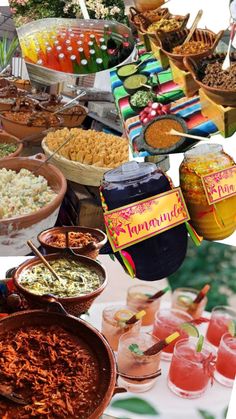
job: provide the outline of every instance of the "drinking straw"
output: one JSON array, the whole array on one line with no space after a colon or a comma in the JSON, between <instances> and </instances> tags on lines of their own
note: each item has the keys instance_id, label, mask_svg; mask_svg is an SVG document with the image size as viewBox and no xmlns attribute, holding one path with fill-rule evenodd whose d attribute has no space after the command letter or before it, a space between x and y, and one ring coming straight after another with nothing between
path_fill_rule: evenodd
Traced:
<instances>
[{"instance_id":1,"label":"drinking straw","mask_svg":"<svg viewBox=\"0 0 236 419\"><path fill-rule=\"evenodd\" d=\"M206 284L200 291L193 302L193 304L199 304L201 302L208 292L210 288L210 285L208 284Z\"/></svg>"},{"instance_id":2,"label":"drinking straw","mask_svg":"<svg viewBox=\"0 0 236 419\"><path fill-rule=\"evenodd\" d=\"M144 355L153 355L157 354L163 349L179 337L181 335L177 332L175 332L173 333L164 339L160 341L148 349L143 352Z\"/></svg>"},{"instance_id":3,"label":"drinking straw","mask_svg":"<svg viewBox=\"0 0 236 419\"><path fill-rule=\"evenodd\" d=\"M137 323L136 322L146 315L146 314L145 310L141 310L141 311L137 313L124 323L126 323L126 325Z\"/></svg>"},{"instance_id":4,"label":"drinking straw","mask_svg":"<svg viewBox=\"0 0 236 419\"><path fill-rule=\"evenodd\" d=\"M168 285L167 287L166 287L162 290L159 291L153 295L148 297L147 302L151 303L152 301L157 299L164 295L167 292L171 289Z\"/></svg>"}]
</instances>

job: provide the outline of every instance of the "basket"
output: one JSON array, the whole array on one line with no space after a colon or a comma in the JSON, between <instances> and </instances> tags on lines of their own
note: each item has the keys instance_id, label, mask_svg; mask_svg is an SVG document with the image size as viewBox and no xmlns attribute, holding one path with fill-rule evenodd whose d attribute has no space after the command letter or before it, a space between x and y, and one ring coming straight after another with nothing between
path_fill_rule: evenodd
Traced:
<instances>
[{"instance_id":1,"label":"basket","mask_svg":"<svg viewBox=\"0 0 236 419\"><path fill-rule=\"evenodd\" d=\"M178 54L172 52L175 47L180 45L183 43L190 31L189 29L185 28L171 33L167 33L162 31L156 31L156 37L157 41L165 55L168 56L169 60L173 62L175 66L184 71L188 70L184 63L184 57L192 57L196 62L212 54L220 40L223 35L224 31L221 31L217 34L207 29L196 29L193 34L191 40L196 41L202 41L207 44L209 44L209 48L206 50L199 53L191 54L188 55Z\"/></svg>"},{"instance_id":2,"label":"basket","mask_svg":"<svg viewBox=\"0 0 236 419\"><path fill-rule=\"evenodd\" d=\"M57 154L55 154L50 160L51 164L55 165L64 175L66 179L82 185L90 186L94 186L99 187L105 173L110 169L106 168L97 167L93 165L89 165L69 160ZM42 147L47 157L51 156L53 153L46 144L46 140L44 138L42 142Z\"/></svg>"}]
</instances>

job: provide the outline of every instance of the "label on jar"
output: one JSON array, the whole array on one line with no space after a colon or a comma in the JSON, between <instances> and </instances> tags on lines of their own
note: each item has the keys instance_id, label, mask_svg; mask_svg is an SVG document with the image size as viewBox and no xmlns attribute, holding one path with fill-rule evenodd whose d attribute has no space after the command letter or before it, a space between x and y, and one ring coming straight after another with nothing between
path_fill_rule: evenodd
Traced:
<instances>
[{"instance_id":1,"label":"label on jar","mask_svg":"<svg viewBox=\"0 0 236 419\"><path fill-rule=\"evenodd\" d=\"M206 195L207 200L210 205L214 204L232 196L236 195L236 166L232 166L232 167L216 172L201 177L202 182Z\"/></svg>"},{"instance_id":2,"label":"label on jar","mask_svg":"<svg viewBox=\"0 0 236 419\"><path fill-rule=\"evenodd\" d=\"M121 207L104 213L105 223L108 237L114 252L118 251L156 235L162 233L187 221L190 219L186 205L180 188L175 188L170 191Z\"/></svg>"}]
</instances>

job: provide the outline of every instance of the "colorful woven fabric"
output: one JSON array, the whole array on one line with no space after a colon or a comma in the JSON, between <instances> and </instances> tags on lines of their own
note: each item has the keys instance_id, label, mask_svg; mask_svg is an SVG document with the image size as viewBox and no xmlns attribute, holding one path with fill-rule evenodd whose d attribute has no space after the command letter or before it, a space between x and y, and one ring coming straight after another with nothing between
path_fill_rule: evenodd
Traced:
<instances>
[{"instance_id":1,"label":"colorful woven fabric","mask_svg":"<svg viewBox=\"0 0 236 419\"><path fill-rule=\"evenodd\" d=\"M201 106L199 96L195 96L191 98L185 97L183 91L173 80L171 69L163 70L159 61L152 57L142 66L142 73L149 74L158 74L158 78L160 85L155 87L154 89L161 100L166 100L171 103L171 112L185 119L190 133L194 134L198 134L206 137L218 131L218 129L214 123L206 118L201 113ZM131 108L129 100L130 97L124 88L122 82L117 75L116 71L111 71L111 85L116 105L119 111L124 127L129 138L134 157L142 157L150 155L145 151L139 152L136 147L135 140L140 134L142 130L142 125L136 112ZM141 57L142 60L146 59L147 54L143 54ZM193 141L188 143L191 145L195 142Z\"/></svg>"}]
</instances>

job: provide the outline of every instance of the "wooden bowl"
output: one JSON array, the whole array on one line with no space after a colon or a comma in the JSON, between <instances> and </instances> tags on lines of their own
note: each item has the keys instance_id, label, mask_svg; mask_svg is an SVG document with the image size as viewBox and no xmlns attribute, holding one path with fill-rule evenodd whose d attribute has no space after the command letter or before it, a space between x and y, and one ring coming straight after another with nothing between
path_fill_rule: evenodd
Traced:
<instances>
[{"instance_id":1,"label":"wooden bowl","mask_svg":"<svg viewBox=\"0 0 236 419\"><path fill-rule=\"evenodd\" d=\"M23 143L17 138L13 136L2 130L0 130L0 143L4 143L13 144L11 143L17 144L17 148L15 152L8 155L8 156L1 158L0 157L0 161L3 161L8 158L12 157L16 157L20 155L23 149Z\"/></svg>"},{"instance_id":2,"label":"wooden bowl","mask_svg":"<svg viewBox=\"0 0 236 419\"><path fill-rule=\"evenodd\" d=\"M174 153L184 144L185 138L181 136L180 140L173 145L167 148L155 148L151 146L146 142L145 137L146 130L154 123L157 121L162 120L170 120L177 121L183 129L183 130L186 134L187 130L187 126L184 120L181 118L174 115L163 115L165 116L160 116L156 118L151 121L144 127L140 136L136 141L137 146L139 151L143 150L147 151L152 155L156 155ZM158 137L158 133L157 131L157 135Z\"/></svg>"},{"instance_id":3,"label":"wooden bowl","mask_svg":"<svg viewBox=\"0 0 236 419\"><path fill-rule=\"evenodd\" d=\"M205 69L208 63L212 62L213 63L217 61L223 63L226 54L214 54L210 56L199 62L191 57L184 57L184 64L185 66L191 74L194 80L210 99L214 101L214 102L223 106L227 106L236 107L236 89L232 90L228 90L217 87L211 87L205 84L201 81L205 73ZM231 62L236 62L236 55L234 52L231 56Z\"/></svg>"},{"instance_id":4,"label":"wooden bowl","mask_svg":"<svg viewBox=\"0 0 236 419\"><path fill-rule=\"evenodd\" d=\"M17 122L5 117L4 112L0 114L0 119L3 129L13 136L17 136L20 139L24 139L28 137L34 136L37 138L31 140L30 139L31 143L36 142L38 142L38 139L37 134L40 138L40 134L44 131L51 127L43 126L29 126L23 123ZM58 124L57 126L54 126L54 128L58 128L63 125L63 121L62 117L57 116Z\"/></svg>"},{"instance_id":5,"label":"wooden bowl","mask_svg":"<svg viewBox=\"0 0 236 419\"><path fill-rule=\"evenodd\" d=\"M48 238L55 234L64 234L67 232L75 232L90 233L97 241L92 247L91 244L84 247L73 247L73 252L78 254L93 258L96 258L98 254L100 249L105 245L107 241L107 237L105 233L98 229L86 227L78 226L70 226L66 227L64 226L62 227L56 227L45 230L38 235L38 240L43 248L47 251L48 254L57 252L62 251L68 252L70 249L66 247L62 248L57 246L54 246L48 243Z\"/></svg>"},{"instance_id":6,"label":"wooden bowl","mask_svg":"<svg viewBox=\"0 0 236 419\"><path fill-rule=\"evenodd\" d=\"M90 258L84 256L78 255L67 254L66 258L82 263L88 267L94 269L100 277L102 281L101 285L95 290L85 295L74 297L55 297L57 301L61 303L64 308L69 314L73 315L78 316L86 312L91 306L93 302L104 290L107 284L107 275L105 270L100 263ZM19 266L16 270L13 277L14 282L15 286L21 295L23 295L29 304L29 308L38 308L45 307L45 299L40 295L32 293L22 286L19 281L19 278L22 272L34 266L42 263L38 257L28 260ZM61 252L60 253L56 253L44 256L48 262L62 258L65 258L65 253Z\"/></svg>"},{"instance_id":7,"label":"wooden bowl","mask_svg":"<svg viewBox=\"0 0 236 419\"><path fill-rule=\"evenodd\" d=\"M181 54L177 54L172 52L175 47L181 45L184 41L189 33L189 29L186 28L169 34L162 31L157 31L156 36L158 42L162 50L167 57L173 62L175 66L184 71L188 70L187 69L184 63L184 58L186 55ZM202 41L209 44L209 48L205 51L198 53L192 54L187 55L187 57L193 58L196 62L210 55L215 49L220 40L223 35L224 31L221 31L217 34L209 30L205 29L196 29L191 39L191 40L196 41Z\"/></svg>"},{"instance_id":8,"label":"wooden bowl","mask_svg":"<svg viewBox=\"0 0 236 419\"><path fill-rule=\"evenodd\" d=\"M33 311L26 311L13 314L5 318L0 321L0 337L9 331L14 330L16 331L21 328L40 326L44 326L48 327L53 326L58 326L63 328L85 343L97 360L99 371L99 375L97 395L100 399L100 403L94 406L94 410L86 419L96 419L102 416L103 412L109 404L112 397L116 391L116 361L112 350L106 340L98 330L84 321L71 316L59 313L48 312L40 310L35 310ZM73 419L82 419L77 416Z\"/></svg>"},{"instance_id":9,"label":"wooden bowl","mask_svg":"<svg viewBox=\"0 0 236 419\"><path fill-rule=\"evenodd\" d=\"M27 240L35 238L42 231L54 225L56 221L62 201L66 192L67 184L63 174L57 168L50 164L42 164L46 156L39 154L38 155L29 157L23 157L7 158L0 161L0 169L4 168L14 170L17 172L22 168L28 169L29 171L33 171L37 169L37 175L41 175L47 179L49 185L57 194L55 198L47 205L33 213L0 220L0 252L1 256L10 256L25 255L29 253L29 249L26 243Z\"/></svg>"}]
</instances>

